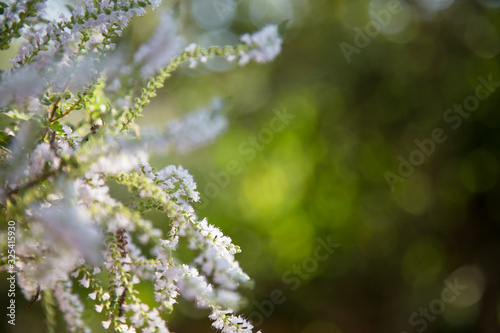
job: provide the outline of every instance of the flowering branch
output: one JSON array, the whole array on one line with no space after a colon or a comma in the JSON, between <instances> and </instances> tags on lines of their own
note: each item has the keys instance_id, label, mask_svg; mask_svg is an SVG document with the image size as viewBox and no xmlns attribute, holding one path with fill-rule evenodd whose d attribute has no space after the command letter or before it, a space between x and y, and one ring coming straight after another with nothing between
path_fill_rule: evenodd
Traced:
<instances>
[{"instance_id":1,"label":"flowering branch","mask_svg":"<svg viewBox=\"0 0 500 333\"><path fill-rule=\"evenodd\" d=\"M62 112L61 112L56 116L58 109L60 112L62 108L58 106L59 102L61 101L61 97L58 97L58 99L53 105L52 112L50 112L48 117L48 121L52 123L66 116L73 111L81 109L85 106L85 103L90 101L93 96L93 92L95 88L96 84L92 83L90 87L86 88L82 93L78 93L78 99L76 100L68 107Z\"/></svg>"},{"instance_id":2,"label":"flowering branch","mask_svg":"<svg viewBox=\"0 0 500 333\"><path fill-rule=\"evenodd\" d=\"M239 53L243 53L248 50L248 47L244 45L239 45L236 47L227 46L223 47L214 46L207 49L203 49L197 46L191 47L183 52L180 56L175 59L172 59L166 67L162 69L159 69L159 73L156 77L152 77L148 82L145 88L142 89L142 93L140 98L136 98L134 108L129 110L124 116L125 120L120 130L123 131L131 123L134 118L139 117L143 107L149 104L151 98L156 97L156 90L163 87L165 80L170 77L173 72L184 62L188 60L193 64L198 59L205 59L209 57L220 56L229 57L230 59Z\"/></svg>"},{"instance_id":3,"label":"flowering branch","mask_svg":"<svg viewBox=\"0 0 500 333\"><path fill-rule=\"evenodd\" d=\"M158 7L158 0L77 1L69 16L62 14L56 21L44 17L44 0L0 1L0 27L0 49L7 49L14 38L23 37L24 41L12 61L14 68L0 75L0 112L11 119L9 126L0 131L0 209L21 227L16 228L16 259L10 262L6 237L1 237L2 266L15 273L17 283L30 306L36 307L41 296L50 332L58 331L55 310L60 309L68 332L87 332L91 330L82 316L86 304L73 289L76 281L89 292L88 297L95 302L94 311L107 315L101 326L120 332L168 332L166 320L161 315L173 312L179 296L194 302L198 307L211 309L212 326L223 332L252 332L253 325L232 311L244 303L238 288L253 286L234 256L241 251L221 230L195 215L192 203L200 200L193 177L181 166L170 165L157 170L148 164L149 153L167 153L174 149L184 151L213 140L228 125L221 113L222 103L214 101L211 108L203 108L169 124L164 131L147 130L142 135L134 122L169 77L186 61L191 69L215 56L244 65L252 61L263 63L274 60L282 48L277 26L270 25L255 33L241 36L241 45L203 48L191 43L186 47L172 14L163 13L156 33L125 63L115 51L114 39L119 38L132 17L145 14L145 6ZM140 282L150 283L158 306L150 307L145 303L135 285ZM166 233L144 218L144 213L151 210L163 213ZM125 186L129 194L128 200L122 201L110 194L109 183ZM177 251L182 238L194 255L194 260L182 260ZM68 115L79 110L82 114L79 122L72 122Z\"/></svg>"},{"instance_id":4,"label":"flowering branch","mask_svg":"<svg viewBox=\"0 0 500 333\"><path fill-rule=\"evenodd\" d=\"M6 20L3 24L4 29L0 31L0 50L4 50L9 48L11 40L14 38L17 38L21 36L20 31L25 25L27 20L31 17L36 17L37 13L37 9L36 4L42 2L42 0L33 0L29 1L26 1L24 10L20 11L17 15L20 21L13 22L13 19L10 23ZM2 2L0 4L0 14L4 15L12 19L17 11L17 7L21 7L17 2L12 6L12 10L6 3Z\"/></svg>"}]
</instances>

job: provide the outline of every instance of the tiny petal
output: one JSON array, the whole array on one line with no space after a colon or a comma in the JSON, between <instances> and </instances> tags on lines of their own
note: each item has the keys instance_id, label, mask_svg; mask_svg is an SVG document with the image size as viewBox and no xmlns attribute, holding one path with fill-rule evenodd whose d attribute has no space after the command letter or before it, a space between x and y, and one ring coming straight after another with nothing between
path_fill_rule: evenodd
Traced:
<instances>
[{"instance_id":1,"label":"tiny petal","mask_svg":"<svg viewBox=\"0 0 500 333\"><path fill-rule=\"evenodd\" d=\"M90 282L90 281L85 274L82 279L78 282L85 288L89 288Z\"/></svg>"},{"instance_id":2,"label":"tiny petal","mask_svg":"<svg viewBox=\"0 0 500 333\"><path fill-rule=\"evenodd\" d=\"M241 41L249 47L249 52L244 52L240 51L240 57L239 65L245 65L251 60L261 63L266 63L276 58L281 51L282 40L279 34L277 25L268 25L261 30L251 35L246 34L241 37Z\"/></svg>"},{"instance_id":3,"label":"tiny petal","mask_svg":"<svg viewBox=\"0 0 500 333\"><path fill-rule=\"evenodd\" d=\"M107 320L109 321L102 321L102 326L106 329L108 329L111 323L111 320Z\"/></svg>"},{"instance_id":4,"label":"tiny petal","mask_svg":"<svg viewBox=\"0 0 500 333\"><path fill-rule=\"evenodd\" d=\"M186 52L190 53L194 53L196 51L197 45L194 43L192 43L186 47L185 50Z\"/></svg>"},{"instance_id":5,"label":"tiny petal","mask_svg":"<svg viewBox=\"0 0 500 333\"><path fill-rule=\"evenodd\" d=\"M134 275L130 283L133 284L138 284L140 281L138 277L136 276L138 275Z\"/></svg>"},{"instance_id":6,"label":"tiny petal","mask_svg":"<svg viewBox=\"0 0 500 333\"><path fill-rule=\"evenodd\" d=\"M80 272L80 271L78 268L75 272L71 273L71 276L74 278L78 277L78 276Z\"/></svg>"},{"instance_id":7,"label":"tiny petal","mask_svg":"<svg viewBox=\"0 0 500 333\"><path fill-rule=\"evenodd\" d=\"M97 292L97 290L95 291L94 292L89 294L88 297L93 300L97 299L96 298Z\"/></svg>"}]
</instances>

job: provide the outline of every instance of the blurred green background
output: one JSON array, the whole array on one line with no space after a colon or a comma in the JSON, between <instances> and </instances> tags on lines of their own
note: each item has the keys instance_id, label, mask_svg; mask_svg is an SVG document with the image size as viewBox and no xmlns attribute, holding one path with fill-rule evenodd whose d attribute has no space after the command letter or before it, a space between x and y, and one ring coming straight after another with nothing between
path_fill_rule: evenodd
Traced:
<instances>
[{"instance_id":1,"label":"blurred green background","mask_svg":"<svg viewBox=\"0 0 500 333\"><path fill-rule=\"evenodd\" d=\"M310 333L317 332L347 333L418 332L500 332L500 187L498 182L500 162L500 84L477 88L490 96L474 105L476 89L485 79L500 83L500 0L457 1L447 0L392 1L263 0L249 1L221 0L190 0L174 6L184 24L187 40L201 44L234 44L241 33L254 31L266 24L291 19L280 57L266 65L252 64L242 68L219 59L193 70L186 68L176 73L143 115L141 126L161 126L185 113L207 104L214 95L225 99L229 128L216 142L183 155L153 157L152 165L159 168L169 164L181 164L195 176L203 200L196 212L220 228L243 249L236 259L255 282L255 289L244 291L249 305L241 311L255 321L264 332ZM195 310L189 303L181 302L169 325L174 332L213 332L206 311ZM154 30L155 14L135 20L126 34L128 46L138 45ZM340 245L319 260L316 248L328 239ZM400 157L417 165L410 176L399 175ZM276 113L292 115L281 131L272 130ZM472 112L451 112L456 104L471 103ZM429 143L435 129L441 129L446 141ZM153 215L154 225L167 227L163 216ZM455 292L453 301L445 302L446 290ZM383 22L373 31L375 16ZM29 332L43 332L43 324ZM414 140L428 144L421 149ZM388 172L395 185L387 184ZM30 309L35 317L42 312Z\"/></svg>"}]
</instances>

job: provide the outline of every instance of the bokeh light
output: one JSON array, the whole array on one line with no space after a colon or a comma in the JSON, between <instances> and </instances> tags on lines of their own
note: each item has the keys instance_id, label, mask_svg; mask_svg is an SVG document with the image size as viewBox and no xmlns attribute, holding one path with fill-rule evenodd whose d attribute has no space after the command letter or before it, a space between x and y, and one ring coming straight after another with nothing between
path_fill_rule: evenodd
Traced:
<instances>
[{"instance_id":1,"label":"bokeh light","mask_svg":"<svg viewBox=\"0 0 500 333\"><path fill-rule=\"evenodd\" d=\"M179 10L179 21L187 28L186 39L204 46L215 44L237 44L240 34L254 31L267 24L290 20L280 56L272 64L253 64L243 68L217 57L194 70L186 66L176 72L139 122L142 127L157 126L205 104L216 95L227 102L224 110L229 122L228 130L217 141L185 155L155 156L153 166L180 164L193 173L203 202L196 206L198 214L218 226L243 248L237 259L256 284L254 289L245 291L248 302L241 312L250 316L275 288L283 291L286 297L258 327L265 332L310 333L314 332L349 333L415 332L420 326L411 325L410 316L440 297L446 282L456 279L468 287L432 321L426 321L425 333L500 332L500 296L498 259L500 255L500 112L500 0L420 0L416 1L392 0L311 0L190 0L165 9ZM326 256L306 278L298 277L296 290L282 276L315 255L316 248L328 237L339 246ZM169 316L174 332L213 332L205 315L182 303L183 315ZM130 26L122 49L133 48L153 31L157 15L150 13ZM467 117L448 112L478 90L490 93ZM271 120L284 110L294 117L279 131L269 132ZM447 140L424 149L416 143L431 139L435 129L442 129ZM227 171L232 160L240 166L223 185L212 176ZM8 54L0 56L0 68L8 68ZM149 216L159 228L167 224L157 216ZM406 160L408 172L400 172L402 159ZM386 173L393 173L393 187L387 180ZM423 163L408 167L420 155ZM31 333L43 332L35 326ZM385 14L397 7L397 13Z\"/></svg>"}]
</instances>

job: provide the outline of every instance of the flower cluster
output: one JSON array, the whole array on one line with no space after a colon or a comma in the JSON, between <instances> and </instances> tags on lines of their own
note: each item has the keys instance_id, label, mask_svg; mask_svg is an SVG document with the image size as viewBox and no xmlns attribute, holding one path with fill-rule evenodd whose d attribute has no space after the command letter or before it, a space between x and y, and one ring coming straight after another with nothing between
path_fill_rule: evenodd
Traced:
<instances>
[{"instance_id":1,"label":"flower cluster","mask_svg":"<svg viewBox=\"0 0 500 333\"><path fill-rule=\"evenodd\" d=\"M236 53L228 49L226 52L217 54L224 56L226 60L231 62L235 60L239 57L238 65L243 66L247 64L251 61L255 61L259 63L264 63L272 61L278 56L281 51L282 40L279 33L277 25L272 24L266 26L261 30L253 34L245 34L241 37L242 45L236 49ZM201 51L199 47L193 43L185 48L185 52L189 55L189 68L196 68L198 61L205 63L208 59L209 53Z\"/></svg>"},{"instance_id":2,"label":"flower cluster","mask_svg":"<svg viewBox=\"0 0 500 333\"><path fill-rule=\"evenodd\" d=\"M249 61L254 60L259 63L269 62L275 59L281 51L282 40L279 36L277 25L268 25L258 32L254 34L245 34L241 37L241 41L250 47L250 52L245 52L241 51L239 54L241 57L239 63L241 65L246 65Z\"/></svg>"},{"instance_id":3,"label":"flower cluster","mask_svg":"<svg viewBox=\"0 0 500 333\"><path fill-rule=\"evenodd\" d=\"M158 8L160 2L156 0L73 1L68 14L61 13L55 20L46 14L44 0L0 1L0 50L8 49L15 38L23 38L11 70L0 73L0 112L10 123L0 131L0 206L7 220L17 221L15 265L7 265L6 237L0 237L1 265L17 274L17 282L26 299L33 304L40 299L44 302L50 331L56 331L57 320L53 318L56 305L63 314L69 332L91 332L82 315L87 301L81 298L73 286L78 285L87 290L95 311L105 316L101 326L120 332L168 332L166 315L174 310L178 297L193 301L201 308L210 308L213 327L224 332L252 332L252 324L232 312L244 302L237 288L253 285L234 257L240 250L221 230L195 215L192 203L200 200L193 177L181 166L170 165L158 170L148 164L149 154L192 149L213 140L228 124L222 113L223 103L216 99L211 104L167 125L163 131L153 129L141 132L135 121L170 76L184 63L193 68L213 57L220 56L243 65L252 60L260 63L274 60L282 45L276 26L269 26L252 35L243 35L241 45L204 48L191 44L185 48L185 38L178 31L176 19L168 11L159 15L160 22L153 36L128 57L114 44L132 18L146 13L146 7ZM141 298L136 285L149 282L154 292L155 306ZM159 228L143 217L150 210L163 213L165 225ZM184 261L177 254L181 245L193 252L193 260ZM111 189L114 185L128 188L128 195L116 197ZM70 121L67 115L76 113L78 121Z\"/></svg>"}]
</instances>

